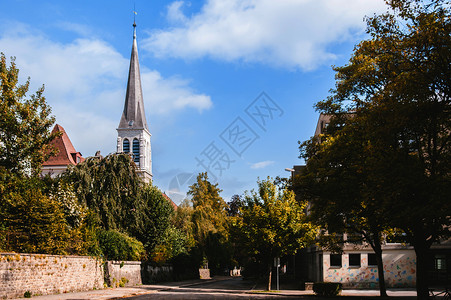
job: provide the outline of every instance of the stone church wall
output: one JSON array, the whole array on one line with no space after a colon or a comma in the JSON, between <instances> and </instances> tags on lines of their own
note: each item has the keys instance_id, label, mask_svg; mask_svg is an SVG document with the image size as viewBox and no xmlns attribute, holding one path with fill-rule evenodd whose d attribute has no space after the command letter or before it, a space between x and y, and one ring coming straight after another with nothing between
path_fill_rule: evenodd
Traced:
<instances>
[{"instance_id":1,"label":"stone church wall","mask_svg":"<svg viewBox=\"0 0 451 300\"><path fill-rule=\"evenodd\" d=\"M63 293L78 291L85 291L104 287L104 268L102 262L94 258L83 256L72 256L50 255L30 254L0 253L0 298L14 298L23 297L25 292L29 291L33 295L43 295Z\"/></svg>"}]
</instances>

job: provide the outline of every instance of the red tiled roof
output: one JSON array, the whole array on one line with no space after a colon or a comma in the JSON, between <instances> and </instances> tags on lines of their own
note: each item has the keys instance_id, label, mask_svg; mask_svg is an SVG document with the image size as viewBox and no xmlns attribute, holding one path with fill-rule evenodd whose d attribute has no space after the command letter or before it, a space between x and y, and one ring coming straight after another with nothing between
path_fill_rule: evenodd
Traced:
<instances>
[{"instance_id":1,"label":"red tiled roof","mask_svg":"<svg viewBox=\"0 0 451 300\"><path fill-rule=\"evenodd\" d=\"M52 131L53 132L62 132L62 135L54 139L51 143L54 146L60 151L54 156L50 157L47 161L43 163L43 166L53 166L70 165L70 164L74 165L78 164L76 158L79 157L81 162L85 160L81 155L81 153L76 151L69 138L67 134L62 126L57 123Z\"/></svg>"},{"instance_id":2,"label":"red tiled roof","mask_svg":"<svg viewBox=\"0 0 451 300\"><path fill-rule=\"evenodd\" d=\"M170 201L171 204L173 207L175 211L178 207L172 200L171 198L164 193L161 194L165 197L163 198L165 198L169 201Z\"/></svg>"}]
</instances>

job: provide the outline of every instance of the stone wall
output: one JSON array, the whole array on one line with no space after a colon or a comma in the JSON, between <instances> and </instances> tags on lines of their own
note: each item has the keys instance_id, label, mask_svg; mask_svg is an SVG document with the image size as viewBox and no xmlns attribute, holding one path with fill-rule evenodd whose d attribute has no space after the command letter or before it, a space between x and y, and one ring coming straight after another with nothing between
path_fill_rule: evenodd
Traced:
<instances>
[{"instance_id":1,"label":"stone wall","mask_svg":"<svg viewBox=\"0 0 451 300\"><path fill-rule=\"evenodd\" d=\"M203 268L199 269L199 275L200 279L211 279L210 274L210 269L206 269Z\"/></svg>"},{"instance_id":2,"label":"stone wall","mask_svg":"<svg viewBox=\"0 0 451 300\"><path fill-rule=\"evenodd\" d=\"M174 280L174 274L173 267L169 265L157 266L151 266L153 265L143 263L142 266L142 276L143 276L142 280L144 284L150 284L159 282L170 281Z\"/></svg>"},{"instance_id":3,"label":"stone wall","mask_svg":"<svg viewBox=\"0 0 451 300\"><path fill-rule=\"evenodd\" d=\"M105 276L106 282L109 286L113 287L128 286L132 286L142 284L141 273L141 261L108 261L105 265Z\"/></svg>"},{"instance_id":4,"label":"stone wall","mask_svg":"<svg viewBox=\"0 0 451 300\"><path fill-rule=\"evenodd\" d=\"M101 261L94 258L83 256L71 256L28 254L0 253L0 298L12 298L23 297L25 292L28 291L33 295L45 295L97 289L104 287L104 269Z\"/></svg>"}]
</instances>

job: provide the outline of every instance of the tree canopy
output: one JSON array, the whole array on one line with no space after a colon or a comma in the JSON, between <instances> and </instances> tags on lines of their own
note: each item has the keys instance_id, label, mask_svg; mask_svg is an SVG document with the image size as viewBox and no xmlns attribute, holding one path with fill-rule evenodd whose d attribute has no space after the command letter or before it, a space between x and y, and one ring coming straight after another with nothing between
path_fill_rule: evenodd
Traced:
<instances>
[{"instance_id":1,"label":"tree canopy","mask_svg":"<svg viewBox=\"0 0 451 300\"><path fill-rule=\"evenodd\" d=\"M14 173L24 174L39 175L41 165L55 150L50 146L49 142L56 137L56 133L51 134L50 130L56 119L51 115L51 108L46 102L43 95L44 89L43 85L37 92L26 99L30 82L29 78L25 84L20 84L18 79L19 71L16 67L14 58L11 59L10 66L8 67L5 55L1 52L0 57L0 166Z\"/></svg>"},{"instance_id":2,"label":"tree canopy","mask_svg":"<svg viewBox=\"0 0 451 300\"><path fill-rule=\"evenodd\" d=\"M80 203L92 210L97 218L100 226L106 230L118 230L133 236L143 243L147 251L151 253L165 233L170 224L170 220L174 209L158 188L150 184L145 184L136 172L136 167L129 155L125 154L114 154L104 158L92 157L77 165L69 168L62 176L61 181L72 184Z\"/></svg>"},{"instance_id":3,"label":"tree canopy","mask_svg":"<svg viewBox=\"0 0 451 300\"><path fill-rule=\"evenodd\" d=\"M331 122L323 135L301 144L301 156L307 159L305 178L310 178L312 183L316 180L320 180L325 191L310 190L313 201L312 210L321 211L321 201L337 202L335 215L342 219L352 215L354 208L358 208L357 212L365 212L365 223L386 224L393 228L401 228L410 240L417 254L417 290L419 299L427 298L426 255L432 243L449 234L450 190L450 169L451 141L450 137L451 53L451 28L450 7L442 1L394 0L387 2L392 11L366 19L371 39L363 41L357 45L348 64L342 67L335 67L337 82L329 98L316 104L318 111L331 116ZM340 206L338 201L344 201L348 206ZM331 195L335 189L337 195ZM329 199L323 193L329 193Z\"/></svg>"},{"instance_id":4,"label":"tree canopy","mask_svg":"<svg viewBox=\"0 0 451 300\"><path fill-rule=\"evenodd\" d=\"M306 207L306 202L298 203L295 199L294 193L286 189L279 190L272 179L268 178L266 180L258 181L258 192L253 191L245 196L245 205L240 208L240 212L234 221L234 226L238 232L241 243L240 245L245 248L248 255L267 267L268 281L268 290L271 290L271 285L272 263L274 258L296 253L299 249L307 246L313 243L317 233L317 228L307 221L306 215L304 211Z\"/></svg>"},{"instance_id":5,"label":"tree canopy","mask_svg":"<svg viewBox=\"0 0 451 300\"><path fill-rule=\"evenodd\" d=\"M210 267L214 272L218 272L223 268L228 266L230 258L228 228L227 213L226 209L227 205L220 195L221 190L218 188L218 184L212 184L208 179L207 173L199 173L195 183L191 185L187 195L191 195L192 209L192 227L193 237L200 255L207 259Z\"/></svg>"}]
</instances>

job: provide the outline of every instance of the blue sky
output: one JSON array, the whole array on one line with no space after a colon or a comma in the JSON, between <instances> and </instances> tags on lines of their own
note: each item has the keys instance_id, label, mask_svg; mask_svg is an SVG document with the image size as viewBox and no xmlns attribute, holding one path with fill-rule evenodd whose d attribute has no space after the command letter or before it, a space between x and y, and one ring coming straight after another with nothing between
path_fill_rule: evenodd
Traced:
<instances>
[{"instance_id":1,"label":"blue sky","mask_svg":"<svg viewBox=\"0 0 451 300\"><path fill-rule=\"evenodd\" d=\"M118 126L123 107L132 39L133 9L135 4L139 55L146 114L151 133L154 183L179 203L196 173L210 169L210 177L216 178L226 202L231 196L256 187L257 178L290 176L284 169L300 163L297 141L308 139L314 131L318 117L313 104L325 98L334 86L334 74L330 65L342 65L347 62L355 45L365 37L364 16L383 12L386 8L382 0L259 0L161 1L130 0L90 1L54 1L11 0L2 2L0 14L0 49L7 57L15 56L22 82L31 77L31 92L45 83L45 95L59 124L65 128L75 147L85 157L92 156L98 149L104 155L115 151Z\"/></svg>"}]
</instances>

